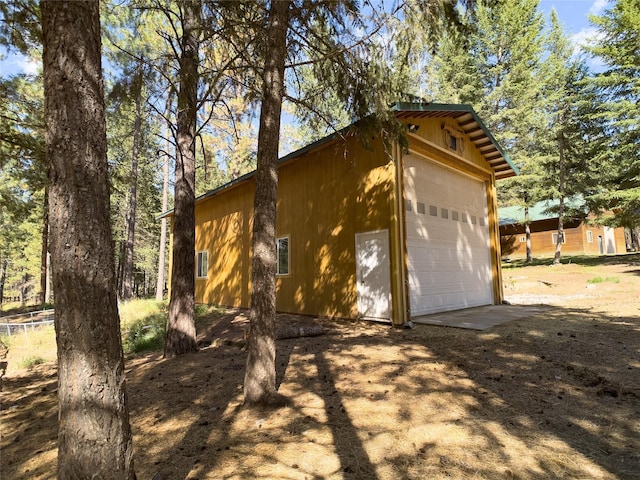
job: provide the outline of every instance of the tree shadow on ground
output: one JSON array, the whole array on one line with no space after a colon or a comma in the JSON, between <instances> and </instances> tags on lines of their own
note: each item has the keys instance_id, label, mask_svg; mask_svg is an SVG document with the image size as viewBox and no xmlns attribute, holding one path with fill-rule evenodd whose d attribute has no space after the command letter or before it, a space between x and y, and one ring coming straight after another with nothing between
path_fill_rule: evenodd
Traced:
<instances>
[{"instance_id":1,"label":"tree shadow on ground","mask_svg":"<svg viewBox=\"0 0 640 480\"><path fill-rule=\"evenodd\" d=\"M629 253L602 255L573 255L561 257L561 264L574 264L584 266L600 266L604 265L633 264L640 264L640 253L633 253ZM534 258L531 262L527 262L524 258L502 263L502 269L509 269L540 265L547 266L553 264L553 258Z\"/></svg>"},{"instance_id":2,"label":"tree shadow on ground","mask_svg":"<svg viewBox=\"0 0 640 480\"><path fill-rule=\"evenodd\" d=\"M557 308L482 332L421 325L411 330L398 330L373 323L324 320L325 336L278 341L277 376L281 393L291 398L292 405L274 412L241 408L245 357L239 331L232 323L237 314L216 317L214 327L231 336L213 338L213 347L203 343L200 352L165 361L157 354L128 359L128 391L133 429L136 468L139 478L173 479L236 478L343 478L347 479L490 478L546 479L551 478L640 478L640 357L640 317L605 316L581 309ZM49 393L42 397L37 390L52 387L53 378L40 378L43 372L35 371L29 376L8 380L7 388L17 392L3 408L3 423L10 432L24 431L19 438L32 437L45 446L55 443L55 397ZM15 461L5 478L16 478L30 466L28 458L19 459L14 434L3 437L3 457ZM31 478L54 478L55 455L46 457Z\"/></svg>"}]
</instances>

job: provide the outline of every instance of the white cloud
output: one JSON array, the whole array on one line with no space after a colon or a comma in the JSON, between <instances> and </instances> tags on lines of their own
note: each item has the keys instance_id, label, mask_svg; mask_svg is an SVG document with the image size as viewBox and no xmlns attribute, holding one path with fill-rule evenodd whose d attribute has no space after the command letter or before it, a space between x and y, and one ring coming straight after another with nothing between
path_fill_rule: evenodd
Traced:
<instances>
[{"instance_id":1,"label":"white cloud","mask_svg":"<svg viewBox=\"0 0 640 480\"><path fill-rule=\"evenodd\" d=\"M598 38L602 35L596 27L588 27L583 29L571 36L571 41L574 46L574 54L577 55L585 51L584 46L593 45ZM592 70L597 71L602 71L606 69L602 60L597 57L587 56L587 62Z\"/></svg>"},{"instance_id":2,"label":"white cloud","mask_svg":"<svg viewBox=\"0 0 640 480\"><path fill-rule=\"evenodd\" d=\"M604 9L605 10L608 6L609 2L609 0L595 0L589 9L589 13L593 15L600 15Z\"/></svg>"},{"instance_id":3,"label":"white cloud","mask_svg":"<svg viewBox=\"0 0 640 480\"><path fill-rule=\"evenodd\" d=\"M25 56L19 56L15 61L16 66L25 74L30 75L36 75L39 71L41 67L41 63L39 59L35 59L31 57Z\"/></svg>"},{"instance_id":4,"label":"white cloud","mask_svg":"<svg viewBox=\"0 0 640 480\"><path fill-rule=\"evenodd\" d=\"M35 58L16 53L8 53L5 49L0 49L0 77L7 77L18 74L37 75L41 69L41 62L39 58Z\"/></svg>"},{"instance_id":5,"label":"white cloud","mask_svg":"<svg viewBox=\"0 0 640 480\"><path fill-rule=\"evenodd\" d=\"M594 42L600 34L597 28L593 27L587 27L582 29L577 33L571 36L571 41L577 48L581 48L583 46L593 44Z\"/></svg>"}]
</instances>

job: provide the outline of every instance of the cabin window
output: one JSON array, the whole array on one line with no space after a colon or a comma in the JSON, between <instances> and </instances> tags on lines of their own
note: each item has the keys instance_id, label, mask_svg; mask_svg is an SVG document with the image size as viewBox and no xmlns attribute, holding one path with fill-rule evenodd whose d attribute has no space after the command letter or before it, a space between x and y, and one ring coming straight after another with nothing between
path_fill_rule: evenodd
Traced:
<instances>
[{"instance_id":1,"label":"cabin window","mask_svg":"<svg viewBox=\"0 0 640 480\"><path fill-rule=\"evenodd\" d=\"M558 234L556 233L552 233L552 242L555 246L557 244L558 240ZM562 242L560 243L566 243L566 240L564 232L562 232Z\"/></svg>"},{"instance_id":2,"label":"cabin window","mask_svg":"<svg viewBox=\"0 0 640 480\"><path fill-rule=\"evenodd\" d=\"M477 224L477 217L475 215L471 215L471 222L474 226L475 225Z\"/></svg>"},{"instance_id":3,"label":"cabin window","mask_svg":"<svg viewBox=\"0 0 640 480\"><path fill-rule=\"evenodd\" d=\"M448 145L451 150L457 151L458 149L458 138L454 136L450 135L448 139L449 139L449 143Z\"/></svg>"},{"instance_id":4,"label":"cabin window","mask_svg":"<svg viewBox=\"0 0 640 480\"><path fill-rule=\"evenodd\" d=\"M405 200L405 210L409 212L413 211L412 210L412 204L411 200Z\"/></svg>"},{"instance_id":5,"label":"cabin window","mask_svg":"<svg viewBox=\"0 0 640 480\"><path fill-rule=\"evenodd\" d=\"M587 230L586 233L587 241L588 243L592 243L593 241L593 235L591 230Z\"/></svg>"},{"instance_id":6,"label":"cabin window","mask_svg":"<svg viewBox=\"0 0 640 480\"><path fill-rule=\"evenodd\" d=\"M458 221L459 216L459 212L455 211L452 211L452 220L454 221Z\"/></svg>"},{"instance_id":7,"label":"cabin window","mask_svg":"<svg viewBox=\"0 0 640 480\"><path fill-rule=\"evenodd\" d=\"M467 214L463 212L461 215L461 221L464 223L468 223L468 218Z\"/></svg>"},{"instance_id":8,"label":"cabin window","mask_svg":"<svg viewBox=\"0 0 640 480\"><path fill-rule=\"evenodd\" d=\"M519 237L521 238L519 239L520 243L525 243L526 241L526 236L523 235Z\"/></svg>"},{"instance_id":9,"label":"cabin window","mask_svg":"<svg viewBox=\"0 0 640 480\"><path fill-rule=\"evenodd\" d=\"M197 253L197 267L196 278L207 278L208 274L208 251L201 251Z\"/></svg>"},{"instance_id":10,"label":"cabin window","mask_svg":"<svg viewBox=\"0 0 640 480\"><path fill-rule=\"evenodd\" d=\"M448 211L449 213L448 209L442 208L441 211L441 217L444 219L448 219L449 216Z\"/></svg>"},{"instance_id":11,"label":"cabin window","mask_svg":"<svg viewBox=\"0 0 640 480\"><path fill-rule=\"evenodd\" d=\"M276 275L289 275L289 237L281 237L276 239L277 257L277 268Z\"/></svg>"},{"instance_id":12,"label":"cabin window","mask_svg":"<svg viewBox=\"0 0 640 480\"><path fill-rule=\"evenodd\" d=\"M417 202L417 213L421 214L425 214L425 204L421 202Z\"/></svg>"},{"instance_id":13,"label":"cabin window","mask_svg":"<svg viewBox=\"0 0 640 480\"><path fill-rule=\"evenodd\" d=\"M479 225L481 226L485 226L485 222L484 217L479 217Z\"/></svg>"},{"instance_id":14,"label":"cabin window","mask_svg":"<svg viewBox=\"0 0 640 480\"><path fill-rule=\"evenodd\" d=\"M429 207L430 209L430 215L432 216L436 216L436 218L438 214L437 211L437 206L430 205Z\"/></svg>"}]
</instances>

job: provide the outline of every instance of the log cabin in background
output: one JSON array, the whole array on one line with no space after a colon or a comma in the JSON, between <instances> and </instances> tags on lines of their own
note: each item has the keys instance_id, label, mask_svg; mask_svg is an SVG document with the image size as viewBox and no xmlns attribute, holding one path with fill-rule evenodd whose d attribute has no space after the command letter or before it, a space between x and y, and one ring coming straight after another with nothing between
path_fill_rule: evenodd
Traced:
<instances>
[{"instance_id":1,"label":"log cabin in background","mask_svg":"<svg viewBox=\"0 0 640 480\"><path fill-rule=\"evenodd\" d=\"M562 255L597 255L623 253L627 252L624 228L613 228L593 223L593 217L589 217L585 213L564 220L563 237L561 251ZM558 205L557 201L540 202L529 208L529 217L531 237L531 249L533 258L552 258L555 253L558 231L558 214L554 212ZM514 206L499 209L501 245L503 259L526 259L525 211L523 207ZM575 211L580 202L568 201L568 207Z\"/></svg>"},{"instance_id":2,"label":"log cabin in background","mask_svg":"<svg viewBox=\"0 0 640 480\"><path fill-rule=\"evenodd\" d=\"M515 175L518 171L470 105L396 104L395 116L408 127L408 148L403 148L396 142L385 142L381 133L368 140L366 148L353 127L326 137L280 159L276 233L277 251L277 311L345 318L368 318L400 325L426 314L499 303L503 300L495 181ZM196 303L250 307L251 239L255 180L252 172L199 197L196 202Z\"/></svg>"}]
</instances>

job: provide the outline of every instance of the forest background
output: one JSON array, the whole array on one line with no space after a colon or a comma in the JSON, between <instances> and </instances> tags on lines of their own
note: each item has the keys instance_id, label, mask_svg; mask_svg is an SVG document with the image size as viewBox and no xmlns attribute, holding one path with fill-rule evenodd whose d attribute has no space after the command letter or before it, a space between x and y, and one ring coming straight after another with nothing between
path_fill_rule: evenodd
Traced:
<instances>
[{"instance_id":1,"label":"forest background","mask_svg":"<svg viewBox=\"0 0 640 480\"><path fill-rule=\"evenodd\" d=\"M291 33L283 123L280 152L290 152L370 114L377 114L397 100L472 104L521 171L520 177L499 184L501 205L528 206L542 200L582 199L578 209L561 212L561 216L594 213L598 221L637 232L640 218L640 155L638 127L640 86L639 11L636 1L607 2L605 10L589 19L598 33L589 44L579 47L571 42L554 10L545 15L537 0L446 2L442 15L425 21L419 2L362 2L358 18L344 18L343 33L332 45L367 57L347 80L328 62L310 62L312 46ZM165 294L168 249L165 224L156 217L172 207L175 151L180 25L172 15L170 2L102 2L102 21L112 225L116 247L117 280L120 299ZM44 158L43 91L41 69L0 76L0 302L43 303L52 299L49 276L46 170ZM211 32L200 39L196 165L196 194L203 193L255 169L259 104L259 81L249 72L252 38L221 36ZM0 40L5 52L40 59L42 52L38 2L18 0L0 5ZM341 90L355 78L378 80L362 91L369 97L370 110L355 110ZM212 8L206 21L220 25ZM637 235L630 238L637 248Z\"/></svg>"}]
</instances>

